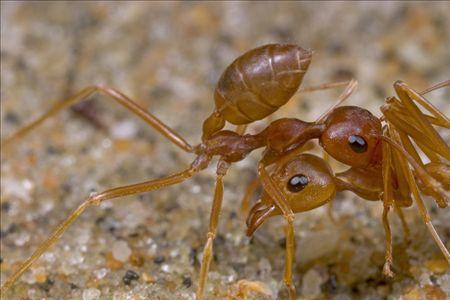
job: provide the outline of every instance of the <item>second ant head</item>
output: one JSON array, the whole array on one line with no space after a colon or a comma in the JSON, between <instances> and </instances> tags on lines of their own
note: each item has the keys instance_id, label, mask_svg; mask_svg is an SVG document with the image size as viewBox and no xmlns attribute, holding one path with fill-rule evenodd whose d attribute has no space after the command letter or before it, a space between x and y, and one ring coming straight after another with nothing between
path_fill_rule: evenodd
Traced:
<instances>
[{"instance_id":1,"label":"second ant head","mask_svg":"<svg viewBox=\"0 0 450 300\"><path fill-rule=\"evenodd\" d=\"M295 213L311 210L315 208L323 205L334 198L337 190L333 174L329 166L322 158L309 154L301 154L289 161L272 173L271 176L288 202L291 209ZM255 230L266 220L270 217L283 214L279 208L275 206L273 201L268 193L264 191L260 201L252 209L248 217L247 222L248 228L247 235L252 235Z\"/></svg>"},{"instance_id":2,"label":"second ant head","mask_svg":"<svg viewBox=\"0 0 450 300\"><path fill-rule=\"evenodd\" d=\"M320 137L319 141L321 145L332 157L341 162L354 167L365 167L371 165L378 165L381 160L381 142L382 128L380 120L374 116L367 110L353 106L343 106L337 108L330 112L325 121L326 126Z\"/></svg>"}]
</instances>

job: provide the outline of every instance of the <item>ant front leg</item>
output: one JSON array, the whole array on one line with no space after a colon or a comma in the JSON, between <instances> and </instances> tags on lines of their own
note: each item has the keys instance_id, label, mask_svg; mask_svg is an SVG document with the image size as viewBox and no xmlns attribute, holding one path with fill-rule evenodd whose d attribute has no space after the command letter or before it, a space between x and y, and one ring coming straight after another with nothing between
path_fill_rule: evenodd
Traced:
<instances>
[{"instance_id":1,"label":"ant front leg","mask_svg":"<svg viewBox=\"0 0 450 300\"><path fill-rule=\"evenodd\" d=\"M296 291L295 286L292 279L293 275L293 263L295 251L294 221L295 217L293 212L288 203L284 198L282 193L277 186L265 169L265 164L260 163L258 167L258 172L261 179L262 184L265 190L273 200L275 205L280 209L283 215L287 222L286 237L286 252L285 261L284 282L288 290L290 300L296 300Z\"/></svg>"},{"instance_id":2,"label":"ant front leg","mask_svg":"<svg viewBox=\"0 0 450 300\"><path fill-rule=\"evenodd\" d=\"M99 92L107 95L134 114L139 117L173 143L186 152L192 152L194 151L193 147L174 131L161 121L142 107L119 91L105 86L96 85L87 87L74 95L62 101L58 102L52 107L42 116L29 124L23 127L10 137L3 141L2 140L2 145L8 146L14 141L24 136L48 119L62 110L75 104L85 100L95 93Z\"/></svg>"},{"instance_id":3,"label":"ant front leg","mask_svg":"<svg viewBox=\"0 0 450 300\"><path fill-rule=\"evenodd\" d=\"M38 248L25 262L21 264L17 271L15 271L11 277L7 279L1 288L1 295L3 295L17 280L23 273L29 269L38 258L50 248L53 244L59 240L62 235L75 220L89 207L94 205L98 205L104 201L126 196L139 194L159 189L180 183L191 177L204 167L203 163L198 164L202 159L199 157L191 166L191 167L183 171L167 177L143 182L131 185L110 189L98 194L91 195L56 228L47 240L40 244Z\"/></svg>"},{"instance_id":4,"label":"ant front leg","mask_svg":"<svg viewBox=\"0 0 450 300\"><path fill-rule=\"evenodd\" d=\"M409 245L410 243L410 231L409 227L407 223L401 207L400 207L394 203L394 208L396 213L400 219L402 225L404 236L404 243L405 245Z\"/></svg>"},{"instance_id":5,"label":"ant front leg","mask_svg":"<svg viewBox=\"0 0 450 300\"><path fill-rule=\"evenodd\" d=\"M382 219L386 237L386 244L385 263L383 267L383 274L388 277L392 277L395 275L391 270L391 266L393 261L392 252L392 235L388 217L388 213L390 209L394 204L394 200L392 184L392 170L391 155L389 146L383 141L382 148L383 153L382 166L383 190L382 198L383 204L383 210Z\"/></svg>"},{"instance_id":6,"label":"ant front leg","mask_svg":"<svg viewBox=\"0 0 450 300\"><path fill-rule=\"evenodd\" d=\"M431 177L421 165L413 159L413 158L402 146L399 135L396 131L394 127L389 127L391 138L383 136L383 142L387 142L391 148L400 153L401 155L397 156L399 165L406 176L407 182L415 200L423 221L438 246L446 259L450 264L450 254L445 245L437 233L432 223L429 215L421 196L417 185L415 175L420 179L422 183L426 183L427 186L432 187L437 190L436 194L432 194L434 198L440 195L444 196L442 197L439 202L443 208L447 205L447 200L448 196L442 191L442 186L435 179ZM413 167L415 174L412 171L408 164L408 163Z\"/></svg>"},{"instance_id":7,"label":"ant front leg","mask_svg":"<svg viewBox=\"0 0 450 300\"><path fill-rule=\"evenodd\" d=\"M215 238L220 214L222 205L223 195L223 179L230 165L226 161L220 160L217 167L217 175L216 179L214 197L211 211L210 218L209 226L207 236L207 240L205 244L203 254L199 278L199 282L197 290L196 300L201 300L203 296L204 290L211 261L213 254L213 243Z\"/></svg>"},{"instance_id":8,"label":"ant front leg","mask_svg":"<svg viewBox=\"0 0 450 300\"><path fill-rule=\"evenodd\" d=\"M415 142L433 150L436 153L440 155L448 161L450 161L450 148L436 130L432 127L432 120L420 110L414 102L415 101L431 112L436 122L445 128L450 128L450 120L441 112L436 108L421 95L402 82L398 81L393 85L401 102L394 98L389 98L386 103L381 109L386 119L395 126L400 131L410 136ZM402 110L407 113L406 115L398 112Z\"/></svg>"}]
</instances>

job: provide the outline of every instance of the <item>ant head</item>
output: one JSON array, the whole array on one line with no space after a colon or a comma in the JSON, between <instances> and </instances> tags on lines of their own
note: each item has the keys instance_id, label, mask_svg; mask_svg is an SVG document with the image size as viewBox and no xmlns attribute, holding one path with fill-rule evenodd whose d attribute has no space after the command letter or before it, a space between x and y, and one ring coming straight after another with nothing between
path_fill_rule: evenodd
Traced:
<instances>
[{"instance_id":1,"label":"ant head","mask_svg":"<svg viewBox=\"0 0 450 300\"><path fill-rule=\"evenodd\" d=\"M331 169L324 160L316 156L309 154L301 154L277 169L271 176L278 187L294 213L307 211L323 205L335 197L336 191L336 187ZM248 227L247 234L250 235L269 217L282 214L279 208L275 206L273 201L268 193L264 191L261 201L256 204L248 217L247 222Z\"/></svg>"},{"instance_id":2,"label":"ant head","mask_svg":"<svg viewBox=\"0 0 450 300\"><path fill-rule=\"evenodd\" d=\"M381 159L381 142L380 137L382 134L382 129L380 120L374 116L367 110L353 106L343 106L335 109L328 115L325 121L326 128L320 138L320 143L327 153L337 160L345 164L355 167L364 167L379 164Z\"/></svg>"}]
</instances>

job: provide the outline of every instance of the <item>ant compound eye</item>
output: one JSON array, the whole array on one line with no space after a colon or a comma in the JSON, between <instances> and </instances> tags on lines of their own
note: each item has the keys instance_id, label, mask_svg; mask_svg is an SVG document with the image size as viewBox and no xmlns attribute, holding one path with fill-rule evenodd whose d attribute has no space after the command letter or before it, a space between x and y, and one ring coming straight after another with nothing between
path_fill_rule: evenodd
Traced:
<instances>
[{"instance_id":1,"label":"ant compound eye","mask_svg":"<svg viewBox=\"0 0 450 300\"><path fill-rule=\"evenodd\" d=\"M308 177L302 174L298 174L296 175L295 175L289 179L287 187L288 187L288 190L294 193L299 192L305 188L309 182L309 181Z\"/></svg>"},{"instance_id":2,"label":"ant compound eye","mask_svg":"<svg viewBox=\"0 0 450 300\"><path fill-rule=\"evenodd\" d=\"M357 153L362 153L366 152L368 147L367 143L363 137L356 135L352 135L348 138L348 142L353 151Z\"/></svg>"}]
</instances>

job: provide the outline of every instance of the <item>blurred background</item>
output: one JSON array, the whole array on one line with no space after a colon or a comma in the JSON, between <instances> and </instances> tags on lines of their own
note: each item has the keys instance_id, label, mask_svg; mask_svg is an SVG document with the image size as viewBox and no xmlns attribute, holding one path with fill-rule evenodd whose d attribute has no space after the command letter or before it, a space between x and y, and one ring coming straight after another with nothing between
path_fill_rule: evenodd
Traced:
<instances>
[{"instance_id":1,"label":"blurred background","mask_svg":"<svg viewBox=\"0 0 450 300\"><path fill-rule=\"evenodd\" d=\"M377 115L385 97L393 95L392 82L401 79L418 91L449 78L450 2L88 2L36 2L2 1L1 6L1 124L2 139L45 111L54 103L92 84L104 84L124 92L172 127L194 145L200 141L202 120L213 110L213 90L222 71L238 56L249 49L268 43L292 43L314 50L313 61L302 85L307 86L353 78L359 81L359 89L347 103L365 107ZM175 187L137 197L121 199L86 212L57 244L19 282L5 299L194 299L199 267L212 196L214 167L191 180ZM163 176L185 168L193 158L169 144L130 113L103 96L95 95L93 100L59 115L15 145L10 154L2 153L1 235L2 283L18 262L26 258L60 221L91 192ZM450 293L450 274L448 265L419 220L416 207L405 212L414 237L411 247L404 247L400 222L393 216L395 277L392 281L382 278L380 271L383 264L384 238L381 222L381 203L366 202L347 193L335 202L335 214L342 224L334 226L322 208L298 216L295 282L301 299L399 299L445 299ZM255 175L256 160L261 153L256 153L232 169L226 179L224 207L205 299L286 299L286 292L282 283L284 256L283 221L275 219L262 227L251 240L245 237L245 225L239 207L245 186ZM335 102L338 90L296 96L275 115L313 120ZM449 211L438 209L428 200L435 225L448 247L450 240ZM428 96L446 115L450 114L449 89L441 89ZM255 282L261 289L246 293L242 279ZM261 130L262 123L249 130Z\"/></svg>"}]
</instances>

